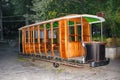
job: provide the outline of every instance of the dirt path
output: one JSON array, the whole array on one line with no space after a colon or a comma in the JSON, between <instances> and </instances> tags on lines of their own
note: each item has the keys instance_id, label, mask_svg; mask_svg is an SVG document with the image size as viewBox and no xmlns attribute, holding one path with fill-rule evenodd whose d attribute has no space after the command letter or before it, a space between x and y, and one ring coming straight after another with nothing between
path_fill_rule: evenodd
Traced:
<instances>
[{"instance_id":1,"label":"dirt path","mask_svg":"<svg viewBox=\"0 0 120 80\"><path fill-rule=\"evenodd\" d=\"M109 65L95 68L91 68L87 65L85 65L80 68L75 68L61 65L59 68L54 68L51 63L46 62L42 61L38 61L32 62L26 59L25 60L21 59L20 60L18 54L17 56L18 50L16 47L10 46L6 44L0 44L0 80L120 80L120 60L112 60L110 64Z\"/></svg>"}]
</instances>

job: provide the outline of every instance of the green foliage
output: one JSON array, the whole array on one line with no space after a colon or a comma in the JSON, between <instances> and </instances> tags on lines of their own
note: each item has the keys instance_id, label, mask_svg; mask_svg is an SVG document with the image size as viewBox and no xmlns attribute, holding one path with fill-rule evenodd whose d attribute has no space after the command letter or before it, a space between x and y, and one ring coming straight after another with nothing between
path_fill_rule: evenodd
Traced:
<instances>
[{"instance_id":1,"label":"green foliage","mask_svg":"<svg viewBox=\"0 0 120 80\"><path fill-rule=\"evenodd\" d=\"M96 14L98 12L104 12L105 16L103 17L107 20L106 21L103 25L104 31L105 35L109 37L120 37L120 30L119 32L120 26L119 28L120 22L120 1L118 0L95 0L97 1L93 0L68 0L70 1L66 0L46 0L48 1L44 0L33 0L32 2L33 4L32 9L35 13L34 18L36 19L34 20L41 21L46 20L57 17L66 15L71 14ZM39 20L37 19L38 17L39 19ZM111 31L108 31L109 30Z\"/></svg>"},{"instance_id":2,"label":"green foliage","mask_svg":"<svg viewBox=\"0 0 120 80\"><path fill-rule=\"evenodd\" d=\"M3 9L3 13L5 16L14 15L12 16L19 15L23 15L22 18L26 16L25 14L29 14L29 20L32 22L37 22L46 20L54 18L71 14L91 14L96 15L97 12L102 12L104 13L104 17L106 20L106 21L103 25L104 32L104 36L111 37L120 37L120 19L120 1L118 0L0 0L2 4ZM58 23L53 23L56 25L58 25ZM14 26L20 26L18 25L22 23L20 23L17 25ZM8 23L5 24L6 27L6 24L10 24Z\"/></svg>"}]
</instances>

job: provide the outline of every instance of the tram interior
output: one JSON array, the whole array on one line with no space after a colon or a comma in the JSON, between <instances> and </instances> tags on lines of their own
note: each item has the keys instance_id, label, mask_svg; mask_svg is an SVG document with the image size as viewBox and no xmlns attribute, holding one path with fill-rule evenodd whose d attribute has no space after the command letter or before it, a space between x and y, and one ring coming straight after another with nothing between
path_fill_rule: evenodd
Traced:
<instances>
[{"instance_id":1,"label":"tram interior","mask_svg":"<svg viewBox=\"0 0 120 80\"><path fill-rule=\"evenodd\" d=\"M85 51L83 46L82 45L82 41L89 42L90 40L90 29L89 25L85 20L85 19L78 18L75 18L67 20L62 20L54 22L42 24L33 26L23 29L22 30L22 48L23 48L22 52L26 54L33 54L43 56L43 55L46 56L58 57L65 58L72 58L81 57L85 56ZM82 26L81 24L82 22Z\"/></svg>"}]
</instances>

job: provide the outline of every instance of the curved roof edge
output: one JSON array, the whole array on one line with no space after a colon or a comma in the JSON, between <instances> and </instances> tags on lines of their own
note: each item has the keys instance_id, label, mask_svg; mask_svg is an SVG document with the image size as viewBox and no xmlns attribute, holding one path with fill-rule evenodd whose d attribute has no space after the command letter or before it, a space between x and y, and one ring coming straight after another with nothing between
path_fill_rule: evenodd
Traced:
<instances>
[{"instance_id":1,"label":"curved roof edge","mask_svg":"<svg viewBox=\"0 0 120 80\"><path fill-rule=\"evenodd\" d=\"M99 21L88 22L91 24L96 23L104 22L106 20L102 17L99 17L95 15L85 14L72 14L70 15L69 15L61 17L48 20L36 23L29 25L27 25L18 29L19 30L23 29L21 28L26 28L32 26L38 25L46 23L58 21L64 19L76 18L81 17L86 17L98 19Z\"/></svg>"}]
</instances>

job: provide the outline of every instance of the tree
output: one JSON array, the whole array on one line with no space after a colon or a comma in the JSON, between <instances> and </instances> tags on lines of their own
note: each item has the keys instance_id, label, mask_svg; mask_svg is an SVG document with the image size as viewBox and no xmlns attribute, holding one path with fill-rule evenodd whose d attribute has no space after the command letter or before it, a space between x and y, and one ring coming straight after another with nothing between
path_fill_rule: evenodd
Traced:
<instances>
[{"instance_id":1,"label":"tree","mask_svg":"<svg viewBox=\"0 0 120 80\"><path fill-rule=\"evenodd\" d=\"M119 28L120 30L119 24L120 26L120 8L119 4L120 4L119 0L116 0L112 1L114 0L111 0L107 1L106 5L107 5L105 9L105 12L106 16L105 14L106 21L105 25L107 25L106 28L108 27L109 29L109 26L111 31L112 37L120 37L118 33L120 33Z\"/></svg>"},{"instance_id":2,"label":"tree","mask_svg":"<svg viewBox=\"0 0 120 80\"><path fill-rule=\"evenodd\" d=\"M1 36L0 34L1 40L3 40L3 31L2 18L2 1L0 1L0 32Z\"/></svg>"},{"instance_id":3,"label":"tree","mask_svg":"<svg viewBox=\"0 0 120 80\"><path fill-rule=\"evenodd\" d=\"M14 6L14 15L24 15L22 16L26 18L25 19L26 25L28 25L30 21L29 18L29 17L31 13L30 9L31 5L32 5L31 0L11 0L11 1Z\"/></svg>"}]
</instances>

